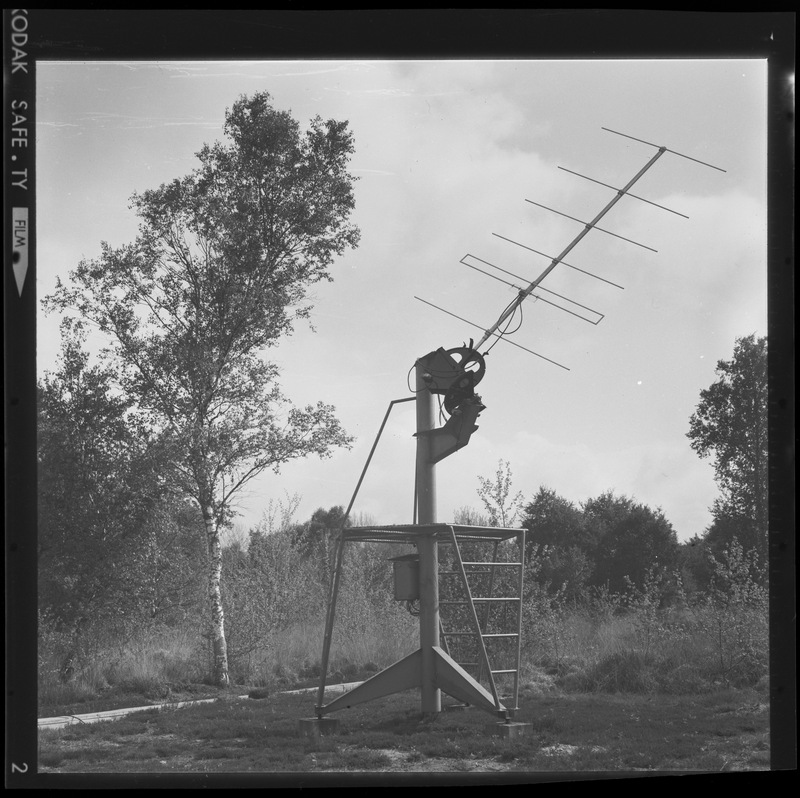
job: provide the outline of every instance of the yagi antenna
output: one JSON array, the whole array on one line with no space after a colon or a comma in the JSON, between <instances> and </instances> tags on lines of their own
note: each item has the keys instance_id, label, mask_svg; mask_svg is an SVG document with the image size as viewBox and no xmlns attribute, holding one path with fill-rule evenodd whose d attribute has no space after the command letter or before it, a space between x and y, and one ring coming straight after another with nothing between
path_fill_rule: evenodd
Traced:
<instances>
[{"instance_id":1,"label":"yagi antenna","mask_svg":"<svg viewBox=\"0 0 800 798\"><path fill-rule=\"evenodd\" d=\"M659 147L656 153L616 195L591 221L585 224L584 228L567 246L559 255L555 257L540 275L518 294L517 298L504 311L494 325L485 331L484 336L480 339L475 348L480 348L488 339L516 310L521 304L534 290L596 225L627 192L654 164L666 151L666 147Z\"/></svg>"},{"instance_id":2,"label":"yagi antenna","mask_svg":"<svg viewBox=\"0 0 800 798\"><path fill-rule=\"evenodd\" d=\"M484 336L473 346L476 351L493 336L519 347L537 356L568 370L565 366L517 344L505 337L505 331L497 332L517 311L522 303L530 296L596 325L604 318L603 314L565 297L540 287L543 280L561 263L570 268L619 288L618 284L592 273L566 263L564 259L591 230L598 230L654 252L653 248L624 237L598 226L598 222L626 195L685 218L690 218L684 214L653 202L630 192L635 183L667 152L723 172L720 168L670 149L606 128L601 129L656 148L657 152L648 161L621 189L559 166L566 171L616 191L615 195L595 217L587 222L531 200L527 202L580 223L584 227L534 280L523 289L466 261L470 259L522 281L520 277L487 261L470 254L464 256L460 262L466 266L518 289L517 296L504 310L494 324L484 331ZM494 233L497 237L545 257L549 256L524 244ZM572 306L572 309L545 298L539 293L534 293L537 289L557 297ZM415 296L426 304L476 327L480 326ZM581 314L575 307L588 312L589 316Z\"/></svg>"}]
</instances>

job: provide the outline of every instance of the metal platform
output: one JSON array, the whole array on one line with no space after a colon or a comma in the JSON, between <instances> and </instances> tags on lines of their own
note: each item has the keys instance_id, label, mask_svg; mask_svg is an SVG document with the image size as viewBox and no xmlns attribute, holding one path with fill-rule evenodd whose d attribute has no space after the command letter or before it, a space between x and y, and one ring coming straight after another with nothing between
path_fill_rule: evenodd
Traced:
<instances>
[{"instance_id":1,"label":"metal platform","mask_svg":"<svg viewBox=\"0 0 800 798\"><path fill-rule=\"evenodd\" d=\"M489 527L439 523L433 524L418 524L354 527L346 527L341 533L343 541L395 543L414 545L421 539L432 539L438 543L452 544L451 530L460 540L480 542L500 542L519 537L522 530L514 528Z\"/></svg>"}]
</instances>

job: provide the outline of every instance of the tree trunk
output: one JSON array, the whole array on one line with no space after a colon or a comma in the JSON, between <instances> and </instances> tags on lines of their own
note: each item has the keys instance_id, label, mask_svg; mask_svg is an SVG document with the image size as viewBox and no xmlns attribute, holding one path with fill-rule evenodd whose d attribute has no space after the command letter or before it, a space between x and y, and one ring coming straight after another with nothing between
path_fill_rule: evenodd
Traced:
<instances>
[{"instance_id":1,"label":"tree trunk","mask_svg":"<svg viewBox=\"0 0 800 798\"><path fill-rule=\"evenodd\" d=\"M206 529L208 556L208 592L211 621L211 638L213 654L213 665L212 676L214 684L224 687L229 686L230 682L228 667L227 645L225 635L221 588L222 557L219 536L218 523L210 507L203 510L204 521Z\"/></svg>"}]
</instances>

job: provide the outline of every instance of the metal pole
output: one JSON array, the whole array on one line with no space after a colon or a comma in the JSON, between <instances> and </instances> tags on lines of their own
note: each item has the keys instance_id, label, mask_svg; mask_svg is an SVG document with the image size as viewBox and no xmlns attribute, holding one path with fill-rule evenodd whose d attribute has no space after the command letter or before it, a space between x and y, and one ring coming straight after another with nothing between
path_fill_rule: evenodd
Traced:
<instances>
[{"instance_id":1,"label":"metal pole","mask_svg":"<svg viewBox=\"0 0 800 798\"><path fill-rule=\"evenodd\" d=\"M344 530L351 511L368 468L390 414L395 404L414 400L416 397L404 397L390 402L351 499L342 519L337 545L333 578L329 593L328 606L323 644L320 685L318 691L317 712L320 719L324 696L327 670L330 652L336 604L342 568L344 552Z\"/></svg>"},{"instance_id":2,"label":"metal pole","mask_svg":"<svg viewBox=\"0 0 800 798\"><path fill-rule=\"evenodd\" d=\"M358 482L342 521L342 531L345 525L353 506L377 446L390 414L395 404L416 400L414 396L393 400L390 402L371 449L364 467L359 478Z\"/></svg>"},{"instance_id":3,"label":"metal pole","mask_svg":"<svg viewBox=\"0 0 800 798\"><path fill-rule=\"evenodd\" d=\"M418 545L420 564L419 580L420 602L421 694L421 708L424 716L431 716L441 712L441 691L437 688L436 673L436 662L434 648L439 645L438 559L437 542L433 535L420 535ZM436 499L435 466L430 461L429 436L424 433L434 428L434 397L423 378L424 369L419 360L416 365L416 407L417 433L416 472L417 523L421 525L436 523Z\"/></svg>"},{"instance_id":4,"label":"metal pole","mask_svg":"<svg viewBox=\"0 0 800 798\"><path fill-rule=\"evenodd\" d=\"M317 717L321 719L324 699L327 669L329 661L336 604L340 581L343 561L345 540L340 530L340 535L337 545L333 578L330 587L322 653L321 674L316 707Z\"/></svg>"}]
</instances>

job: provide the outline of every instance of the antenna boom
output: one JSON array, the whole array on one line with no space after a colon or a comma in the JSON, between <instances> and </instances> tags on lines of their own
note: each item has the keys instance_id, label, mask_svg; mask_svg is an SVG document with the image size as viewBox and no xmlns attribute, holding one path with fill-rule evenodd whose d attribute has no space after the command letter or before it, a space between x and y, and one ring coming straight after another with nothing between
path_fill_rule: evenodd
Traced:
<instances>
[{"instance_id":1,"label":"antenna boom","mask_svg":"<svg viewBox=\"0 0 800 798\"><path fill-rule=\"evenodd\" d=\"M660 147L658 151L626 185L623 189L618 190L617 194L573 240L532 283L530 283L506 309L495 324L485 331L484 335L476 345L476 349L483 345L533 291L541 282L582 239L596 224L652 166L666 151L666 147Z\"/></svg>"}]
</instances>

